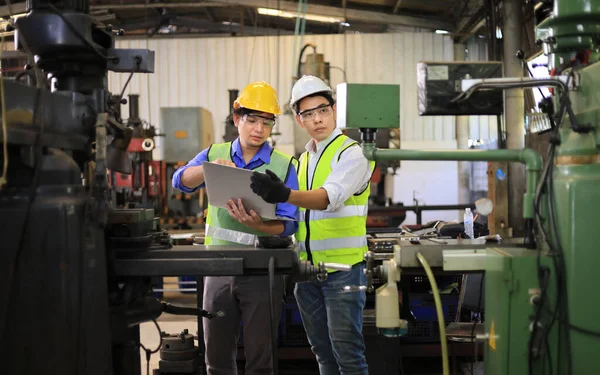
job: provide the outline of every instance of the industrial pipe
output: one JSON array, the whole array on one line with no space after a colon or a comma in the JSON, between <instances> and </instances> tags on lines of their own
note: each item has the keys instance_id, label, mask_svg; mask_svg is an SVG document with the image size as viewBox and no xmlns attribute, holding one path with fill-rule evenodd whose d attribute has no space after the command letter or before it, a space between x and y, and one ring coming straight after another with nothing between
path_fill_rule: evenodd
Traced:
<instances>
[{"instance_id":1,"label":"industrial pipe","mask_svg":"<svg viewBox=\"0 0 600 375\"><path fill-rule=\"evenodd\" d=\"M374 142L363 142L362 146L364 155L367 159L376 161L391 160L409 160L432 161L502 161L519 162L526 165L526 192L524 195L523 218L528 219L534 219L534 199L537 183L539 179L542 166L542 159L538 152L531 149L508 150L504 149L500 150L411 150L389 149L380 149L376 147Z\"/></svg>"}]
</instances>

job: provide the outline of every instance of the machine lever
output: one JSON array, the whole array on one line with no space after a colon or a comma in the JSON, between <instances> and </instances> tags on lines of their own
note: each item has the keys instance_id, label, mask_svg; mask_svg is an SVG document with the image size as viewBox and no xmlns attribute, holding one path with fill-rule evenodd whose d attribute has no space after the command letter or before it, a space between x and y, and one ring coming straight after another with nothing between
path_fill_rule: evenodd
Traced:
<instances>
[{"instance_id":1,"label":"machine lever","mask_svg":"<svg viewBox=\"0 0 600 375\"><path fill-rule=\"evenodd\" d=\"M323 268L328 269L332 269L338 271L342 271L347 272L351 271L352 267L351 265L342 264L336 263L321 263L323 264ZM321 268L321 264L320 262L320 266Z\"/></svg>"},{"instance_id":2,"label":"machine lever","mask_svg":"<svg viewBox=\"0 0 600 375\"><path fill-rule=\"evenodd\" d=\"M163 311L170 314L177 315L181 315L200 316L204 317L208 319L216 318L225 316L225 311L218 311L214 313L205 310L192 307L187 307L177 306L164 302L162 302Z\"/></svg>"},{"instance_id":3,"label":"machine lever","mask_svg":"<svg viewBox=\"0 0 600 375\"><path fill-rule=\"evenodd\" d=\"M340 271L347 272L351 271L352 267L351 265L342 264L338 263L329 263L319 262L317 271L316 276L317 280L322 281L327 280L328 274L328 268L336 271Z\"/></svg>"}]
</instances>

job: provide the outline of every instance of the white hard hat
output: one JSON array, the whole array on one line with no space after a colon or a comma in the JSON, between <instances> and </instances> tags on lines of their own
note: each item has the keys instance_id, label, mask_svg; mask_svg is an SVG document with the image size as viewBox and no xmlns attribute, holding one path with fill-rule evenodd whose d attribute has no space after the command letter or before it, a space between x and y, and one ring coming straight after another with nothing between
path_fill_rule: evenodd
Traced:
<instances>
[{"instance_id":1,"label":"white hard hat","mask_svg":"<svg viewBox=\"0 0 600 375\"><path fill-rule=\"evenodd\" d=\"M291 97L290 103L290 107L295 111L295 104L302 99L313 94L322 92L327 93L330 95L334 95L332 89L323 81L319 78L315 76L305 75L296 82L293 87Z\"/></svg>"}]
</instances>

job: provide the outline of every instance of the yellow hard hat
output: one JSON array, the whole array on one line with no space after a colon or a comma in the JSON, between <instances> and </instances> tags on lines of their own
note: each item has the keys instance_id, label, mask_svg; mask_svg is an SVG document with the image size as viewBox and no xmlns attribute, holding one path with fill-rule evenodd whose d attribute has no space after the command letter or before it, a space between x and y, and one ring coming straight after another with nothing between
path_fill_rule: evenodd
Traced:
<instances>
[{"instance_id":1,"label":"yellow hard hat","mask_svg":"<svg viewBox=\"0 0 600 375\"><path fill-rule=\"evenodd\" d=\"M277 93L273 87L263 81L259 81L250 84L245 87L234 103L234 108L239 108L241 107L257 111L268 113L275 115L280 115L282 112L278 102Z\"/></svg>"}]
</instances>

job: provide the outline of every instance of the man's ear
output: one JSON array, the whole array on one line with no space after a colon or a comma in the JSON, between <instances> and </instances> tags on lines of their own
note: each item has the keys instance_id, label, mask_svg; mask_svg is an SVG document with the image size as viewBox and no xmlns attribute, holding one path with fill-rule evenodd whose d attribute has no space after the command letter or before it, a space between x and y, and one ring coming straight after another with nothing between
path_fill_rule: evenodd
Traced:
<instances>
[{"instance_id":1,"label":"man's ear","mask_svg":"<svg viewBox=\"0 0 600 375\"><path fill-rule=\"evenodd\" d=\"M298 125L302 128L306 127L302 123L300 115L296 115L295 118Z\"/></svg>"},{"instance_id":2,"label":"man's ear","mask_svg":"<svg viewBox=\"0 0 600 375\"><path fill-rule=\"evenodd\" d=\"M237 128L239 122L241 118L241 116L239 115L234 114L233 117L234 124Z\"/></svg>"}]
</instances>

